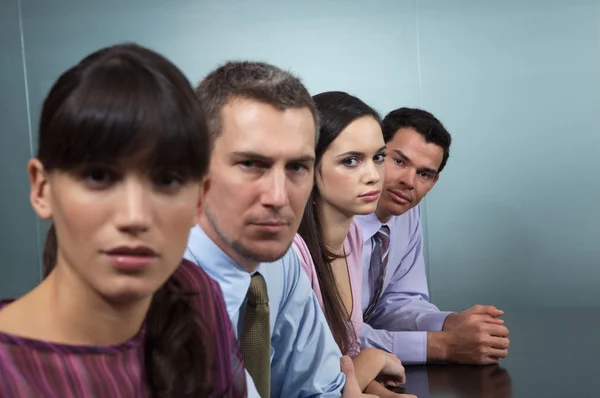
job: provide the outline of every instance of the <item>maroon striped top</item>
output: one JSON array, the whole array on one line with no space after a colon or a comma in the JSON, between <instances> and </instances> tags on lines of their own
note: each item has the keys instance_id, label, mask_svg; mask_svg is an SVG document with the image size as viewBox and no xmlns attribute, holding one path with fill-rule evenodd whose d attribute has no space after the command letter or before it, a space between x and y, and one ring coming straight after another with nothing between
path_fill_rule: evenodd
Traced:
<instances>
[{"instance_id":1,"label":"maroon striped top","mask_svg":"<svg viewBox=\"0 0 600 398\"><path fill-rule=\"evenodd\" d=\"M85 398L137 398L150 397L149 387L146 382L144 360L144 333L143 328L138 334L123 344L111 346L73 346L24 338L0 332L0 398L27 398L31 397L60 398L78 397ZM213 397L246 397L245 373L238 345L225 306L219 285L194 264L184 260L173 275L182 285L186 292L195 292L199 323L211 322L214 327L211 343L215 349L215 360L213 378ZM0 302L1 307L11 301Z\"/></svg>"}]
</instances>

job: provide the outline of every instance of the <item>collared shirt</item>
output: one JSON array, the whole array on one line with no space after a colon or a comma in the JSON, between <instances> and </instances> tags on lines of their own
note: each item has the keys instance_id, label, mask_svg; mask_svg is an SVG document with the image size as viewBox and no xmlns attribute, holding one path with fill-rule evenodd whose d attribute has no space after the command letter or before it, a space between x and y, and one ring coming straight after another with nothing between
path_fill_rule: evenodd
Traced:
<instances>
[{"instance_id":1,"label":"collared shirt","mask_svg":"<svg viewBox=\"0 0 600 398\"><path fill-rule=\"evenodd\" d=\"M298 257L293 249L289 249L283 258L272 263L261 263L255 272L259 272L264 277L268 292L270 312L271 344L271 397L340 397L342 388L345 383L345 376L340 370L341 353L333 337L306 275L301 268ZM217 246L198 225L192 229L184 257L200 266L210 276L218 282L223 292L228 313L238 339L242 328L243 315L246 303L246 295L250 284L251 274L244 270ZM253 382L248 382L249 397L257 396Z\"/></svg>"},{"instance_id":2,"label":"collared shirt","mask_svg":"<svg viewBox=\"0 0 600 398\"><path fill-rule=\"evenodd\" d=\"M376 307L367 323L364 323L361 332L361 348L373 347L392 352L406 364L418 364L425 363L427 358L427 332L441 331L446 318L452 312L441 312L436 306L429 302L429 296L423 252L423 236L420 221L420 207L416 206L400 216L393 216L385 223L390 229L390 248L384 280L382 294ZM375 291L374 281L369 279L370 260L373 249L373 238L382 225L376 215L373 213L369 215L355 217L361 228L364 240L363 255L363 278L362 307L366 309Z\"/></svg>"}]
</instances>

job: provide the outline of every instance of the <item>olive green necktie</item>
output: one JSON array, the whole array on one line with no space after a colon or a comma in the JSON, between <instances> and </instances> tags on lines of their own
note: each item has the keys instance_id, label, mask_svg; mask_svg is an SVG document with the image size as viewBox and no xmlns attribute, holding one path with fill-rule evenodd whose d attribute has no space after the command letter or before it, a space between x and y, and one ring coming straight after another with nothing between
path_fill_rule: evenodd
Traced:
<instances>
[{"instance_id":1,"label":"olive green necktie","mask_svg":"<svg viewBox=\"0 0 600 398\"><path fill-rule=\"evenodd\" d=\"M251 281L247 296L247 303L244 315L243 323L240 341L240 346L246 368L252 378L259 393L262 398L269 398L270 394L270 354L271 346L270 323L270 312L268 302L267 287L264 278L258 272L251 276Z\"/></svg>"}]
</instances>

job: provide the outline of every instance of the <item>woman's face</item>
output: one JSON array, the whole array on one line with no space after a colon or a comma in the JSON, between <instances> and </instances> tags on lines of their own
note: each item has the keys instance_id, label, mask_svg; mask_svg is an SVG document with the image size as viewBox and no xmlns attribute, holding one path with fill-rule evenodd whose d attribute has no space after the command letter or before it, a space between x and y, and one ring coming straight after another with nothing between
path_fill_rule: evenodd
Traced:
<instances>
[{"instance_id":1,"label":"woman's face","mask_svg":"<svg viewBox=\"0 0 600 398\"><path fill-rule=\"evenodd\" d=\"M78 281L110 302L125 303L150 297L169 278L181 261L189 234L199 210L205 183L194 181L182 181L172 174L149 175L113 166L102 166L85 169L77 173L59 171L45 172L42 165L36 158L29 163L32 205L39 216L44 219L53 219L58 237L58 254L57 265L63 274Z\"/></svg>"},{"instance_id":2,"label":"woman's face","mask_svg":"<svg viewBox=\"0 0 600 398\"><path fill-rule=\"evenodd\" d=\"M369 214L375 211L380 194L384 177L384 169L385 147L381 128L375 119L369 116L365 116L355 120L344 129L332 142L323 154L316 175L316 183L322 203L336 209L342 213L349 216Z\"/></svg>"}]
</instances>

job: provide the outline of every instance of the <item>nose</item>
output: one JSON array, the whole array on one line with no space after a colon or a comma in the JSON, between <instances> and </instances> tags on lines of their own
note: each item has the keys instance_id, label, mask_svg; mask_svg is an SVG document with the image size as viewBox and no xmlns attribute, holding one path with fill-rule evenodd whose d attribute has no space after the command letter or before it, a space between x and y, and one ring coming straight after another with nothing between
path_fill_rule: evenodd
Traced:
<instances>
[{"instance_id":1,"label":"nose","mask_svg":"<svg viewBox=\"0 0 600 398\"><path fill-rule=\"evenodd\" d=\"M123 232L134 235L138 235L148 230L150 226L150 210L148 204L151 193L147 188L145 183L141 178L131 177L123 180L117 200L119 201L116 219L117 228Z\"/></svg>"},{"instance_id":2,"label":"nose","mask_svg":"<svg viewBox=\"0 0 600 398\"><path fill-rule=\"evenodd\" d=\"M269 207L277 209L284 207L288 203L287 186L287 178L285 170L272 169L267 177L266 175L265 188L261 198L261 202L263 206Z\"/></svg>"},{"instance_id":3,"label":"nose","mask_svg":"<svg viewBox=\"0 0 600 398\"><path fill-rule=\"evenodd\" d=\"M378 183L382 179L384 171L383 167L377 167L380 166L374 163L376 162L371 161L366 163L364 175L364 180L367 185L373 185Z\"/></svg>"},{"instance_id":4,"label":"nose","mask_svg":"<svg viewBox=\"0 0 600 398\"><path fill-rule=\"evenodd\" d=\"M401 177L400 175L399 183L405 186L410 190L414 189L416 180L416 170L413 168L405 168L402 172Z\"/></svg>"}]
</instances>

